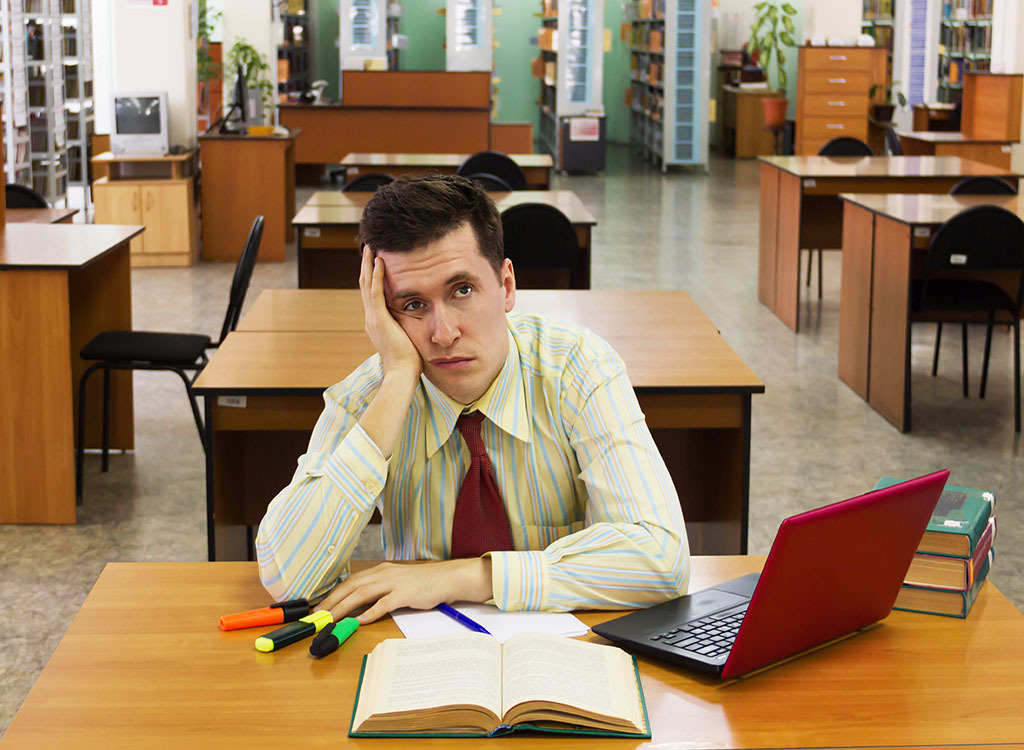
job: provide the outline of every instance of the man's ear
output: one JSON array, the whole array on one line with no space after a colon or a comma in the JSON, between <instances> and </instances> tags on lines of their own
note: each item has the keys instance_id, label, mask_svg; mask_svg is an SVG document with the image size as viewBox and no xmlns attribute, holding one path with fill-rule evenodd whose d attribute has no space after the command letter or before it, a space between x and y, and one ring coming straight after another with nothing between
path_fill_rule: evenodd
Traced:
<instances>
[{"instance_id":1,"label":"man's ear","mask_svg":"<svg viewBox=\"0 0 1024 750\"><path fill-rule=\"evenodd\" d=\"M514 271L511 259L505 258L503 262L500 275L500 279L504 290L505 302L504 310L507 313L513 310L515 303L515 295L516 289Z\"/></svg>"}]
</instances>

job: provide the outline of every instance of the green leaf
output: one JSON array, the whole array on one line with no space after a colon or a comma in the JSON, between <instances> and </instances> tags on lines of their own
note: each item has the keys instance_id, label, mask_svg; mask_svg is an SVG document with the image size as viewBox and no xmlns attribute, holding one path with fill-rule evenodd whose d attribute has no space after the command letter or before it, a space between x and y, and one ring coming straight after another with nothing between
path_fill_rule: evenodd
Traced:
<instances>
[{"instance_id":1,"label":"green leaf","mask_svg":"<svg viewBox=\"0 0 1024 750\"><path fill-rule=\"evenodd\" d=\"M782 20L785 30L791 34L795 32L795 26L792 20L789 16L783 16Z\"/></svg>"},{"instance_id":2,"label":"green leaf","mask_svg":"<svg viewBox=\"0 0 1024 750\"><path fill-rule=\"evenodd\" d=\"M797 9L789 3L785 3L780 7L786 14L792 16L797 14Z\"/></svg>"},{"instance_id":3,"label":"green leaf","mask_svg":"<svg viewBox=\"0 0 1024 750\"><path fill-rule=\"evenodd\" d=\"M778 16L778 8L775 6L769 6L767 13L769 19L773 22L777 20Z\"/></svg>"},{"instance_id":4,"label":"green leaf","mask_svg":"<svg viewBox=\"0 0 1024 750\"><path fill-rule=\"evenodd\" d=\"M755 5L754 4L754 9L755 11L759 11L763 8L768 5L768 4L767 0L763 0Z\"/></svg>"},{"instance_id":5,"label":"green leaf","mask_svg":"<svg viewBox=\"0 0 1024 750\"><path fill-rule=\"evenodd\" d=\"M787 83L786 71L781 66L778 70L778 77L780 88L786 88Z\"/></svg>"},{"instance_id":6,"label":"green leaf","mask_svg":"<svg viewBox=\"0 0 1024 750\"><path fill-rule=\"evenodd\" d=\"M786 59L782 48L779 48L776 52L778 63L781 65L785 65Z\"/></svg>"},{"instance_id":7,"label":"green leaf","mask_svg":"<svg viewBox=\"0 0 1024 750\"><path fill-rule=\"evenodd\" d=\"M896 92L897 101L900 107L905 107L907 103L906 97L900 92Z\"/></svg>"},{"instance_id":8,"label":"green leaf","mask_svg":"<svg viewBox=\"0 0 1024 750\"><path fill-rule=\"evenodd\" d=\"M881 87L881 84L873 84L869 90L869 98L873 99L878 91Z\"/></svg>"},{"instance_id":9,"label":"green leaf","mask_svg":"<svg viewBox=\"0 0 1024 750\"><path fill-rule=\"evenodd\" d=\"M796 46L792 36L786 31L781 31L779 37L783 44L790 46Z\"/></svg>"}]
</instances>

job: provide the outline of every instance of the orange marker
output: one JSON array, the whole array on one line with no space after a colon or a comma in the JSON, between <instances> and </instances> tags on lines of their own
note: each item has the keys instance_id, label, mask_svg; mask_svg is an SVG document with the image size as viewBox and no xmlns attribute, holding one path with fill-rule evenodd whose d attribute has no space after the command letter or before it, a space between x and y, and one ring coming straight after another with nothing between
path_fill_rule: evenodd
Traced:
<instances>
[{"instance_id":1,"label":"orange marker","mask_svg":"<svg viewBox=\"0 0 1024 750\"><path fill-rule=\"evenodd\" d=\"M275 604L259 609L231 614L220 617L219 622L220 629L224 631L257 627L278 624L295 621L310 614L310 607L307 599L296 599Z\"/></svg>"}]
</instances>

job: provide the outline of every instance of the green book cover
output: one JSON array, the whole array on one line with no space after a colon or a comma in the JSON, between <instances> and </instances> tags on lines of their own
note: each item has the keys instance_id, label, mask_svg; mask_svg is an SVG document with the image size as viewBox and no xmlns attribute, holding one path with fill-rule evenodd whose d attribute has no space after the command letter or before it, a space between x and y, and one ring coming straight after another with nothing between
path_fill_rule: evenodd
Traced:
<instances>
[{"instance_id":1,"label":"green book cover","mask_svg":"<svg viewBox=\"0 0 1024 750\"><path fill-rule=\"evenodd\" d=\"M990 516L994 514L996 496L989 491L946 484L917 551L923 553L964 558L970 558L977 543L984 532ZM876 490L892 486L904 480L884 477L874 486Z\"/></svg>"},{"instance_id":2,"label":"green book cover","mask_svg":"<svg viewBox=\"0 0 1024 750\"><path fill-rule=\"evenodd\" d=\"M994 549L989 552L970 589L963 591L950 590L904 584L901 588L893 608L899 610L961 618L966 618L990 570L995 554Z\"/></svg>"}]
</instances>

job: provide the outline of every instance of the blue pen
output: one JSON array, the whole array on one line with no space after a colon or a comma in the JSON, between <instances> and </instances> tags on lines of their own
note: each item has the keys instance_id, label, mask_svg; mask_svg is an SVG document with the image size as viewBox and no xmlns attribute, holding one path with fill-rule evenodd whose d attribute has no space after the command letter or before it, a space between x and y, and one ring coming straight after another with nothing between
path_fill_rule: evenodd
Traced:
<instances>
[{"instance_id":1,"label":"blue pen","mask_svg":"<svg viewBox=\"0 0 1024 750\"><path fill-rule=\"evenodd\" d=\"M445 603L438 605L437 609L444 614L471 630L485 634L492 635L488 630L467 616Z\"/></svg>"}]
</instances>

